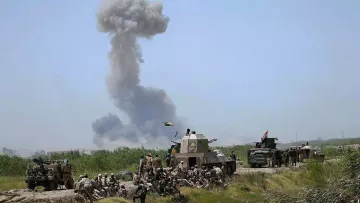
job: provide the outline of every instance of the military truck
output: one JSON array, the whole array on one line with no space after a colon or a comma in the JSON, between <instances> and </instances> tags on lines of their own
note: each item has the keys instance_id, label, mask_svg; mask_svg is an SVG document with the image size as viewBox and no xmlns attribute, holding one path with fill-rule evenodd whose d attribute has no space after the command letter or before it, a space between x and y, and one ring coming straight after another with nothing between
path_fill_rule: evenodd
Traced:
<instances>
[{"instance_id":1,"label":"military truck","mask_svg":"<svg viewBox=\"0 0 360 203\"><path fill-rule=\"evenodd\" d=\"M190 135L184 136L181 140L181 142L173 142L174 144L169 148L169 153L173 155L177 163L183 162L183 168L190 168L196 165L200 167L204 166L210 168L217 166L221 167L224 162L228 175L232 175L236 170L236 160L229 160L221 151L217 150L211 151L209 148L209 144L217 140L217 139L208 140L208 139L205 135L196 133L194 130Z\"/></svg>"},{"instance_id":2,"label":"military truck","mask_svg":"<svg viewBox=\"0 0 360 203\"><path fill-rule=\"evenodd\" d=\"M62 165L63 161L59 160L51 161L45 161L41 158L34 158L33 161L36 165L35 166L29 165L26 171L26 179L25 181L27 185L27 188L33 190L37 186L42 186L47 190L55 190L59 188L57 187L64 185L65 183L63 176ZM72 175L69 181L68 179L67 185L65 185L66 189L73 189L74 187L74 181Z\"/></svg>"},{"instance_id":3,"label":"military truck","mask_svg":"<svg viewBox=\"0 0 360 203\"><path fill-rule=\"evenodd\" d=\"M282 151L276 149L276 144L275 140L277 140L277 138L270 138L266 136L267 137L262 138L260 142L255 142L255 147L248 150L248 161L249 165L253 168L259 167L259 168L267 165L267 158L272 158L272 152L277 153L281 153L282 155Z\"/></svg>"}]
</instances>

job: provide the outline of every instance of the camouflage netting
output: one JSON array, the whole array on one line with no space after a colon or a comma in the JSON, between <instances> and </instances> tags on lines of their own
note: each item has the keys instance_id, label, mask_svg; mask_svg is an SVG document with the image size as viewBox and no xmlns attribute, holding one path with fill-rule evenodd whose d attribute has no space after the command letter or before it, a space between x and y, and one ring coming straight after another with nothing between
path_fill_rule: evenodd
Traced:
<instances>
[{"instance_id":1,"label":"camouflage netting","mask_svg":"<svg viewBox=\"0 0 360 203\"><path fill-rule=\"evenodd\" d=\"M338 180L333 181L324 187L318 188L304 188L296 197L292 197L281 192L277 192L273 191L267 192L265 196L269 202L276 202L283 203L281 202L308 203L322 203L327 202L332 203L357 202L360 198L360 152L356 151L348 151L343 161L344 161L342 174L342 178Z\"/></svg>"}]
</instances>

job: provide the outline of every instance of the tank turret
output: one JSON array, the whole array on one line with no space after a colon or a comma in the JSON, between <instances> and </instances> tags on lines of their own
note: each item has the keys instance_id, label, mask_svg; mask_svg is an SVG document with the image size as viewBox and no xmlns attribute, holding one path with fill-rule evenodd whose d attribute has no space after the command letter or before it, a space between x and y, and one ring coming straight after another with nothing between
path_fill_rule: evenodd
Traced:
<instances>
[{"instance_id":1,"label":"tank turret","mask_svg":"<svg viewBox=\"0 0 360 203\"><path fill-rule=\"evenodd\" d=\"M264 148L276 149L277 144L276 144L275 140L277 140L277 138L269 138L267 137L261 140L261 147Z\"/></svg>"},{"instance_id":2,"label":"tank turret","mask_svg":"<svg viewBox=\"0 0 360 203\"><path fill-rule=\"evenodd\" d=\"M184 136L181 141L181 144L180 153L207 153L209 150L209 145L208 147L209 141L207 137L206 137L202 134L190 134L190 136Z\"/></svg>"}]
</instances>

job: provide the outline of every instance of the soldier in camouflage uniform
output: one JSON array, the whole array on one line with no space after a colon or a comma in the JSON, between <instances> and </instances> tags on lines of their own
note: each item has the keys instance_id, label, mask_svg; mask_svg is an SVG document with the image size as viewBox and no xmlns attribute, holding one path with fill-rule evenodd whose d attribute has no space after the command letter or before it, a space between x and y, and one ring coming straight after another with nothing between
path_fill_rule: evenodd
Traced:
<instances>
[{"instance_id":1,"label":"soldier in camouflage uniform","mask_svg":"<svg viewBox=\"0 0 360 203\"><path fill-rule=\"evenodd\" d=\"M138 174L141 178L142 177L146 162L146 160L145 160L143 155L141 155L140 160L138 172Z\"/></svg>"},{"instance_id":2,"label":"soldier in camouflage uniform","mask_svg":"<svg viewBox=\"0 0 360 203\"><path fill-rule=\"evenodd\" d=\"M176 167L176 161L174 155L171 155L170 162L170 167L172 168Z\"/></svg>"},{"instance_id":3,"label":"soldier in camouflage uniform","mask_svg":"<svg viewBox=\"0 0 360 203\"><path fill-rule=\"evenodd\" d=\"M120 197L124 197L126 200L128 197L128 191L126 189L124 184L122 184L121 183L120 188L118 192Z\"/></svg>"},{"instance_id":4,"label":"soldier in camouflage uniform","mask_svg":"<svg viewBox=\"0 0 360 203\"><path fill-rule=\"evenodd\" d=\"M153 159L151 153L148 153L147 157L146 155L146 170L152 168Z\"/></svg>"},{"instance_id":5,"label":"soldier in camouflage uniform","mask_svg":"<svg viewBox=\"0 0 360 203\"><path fill-rule=\"evenodd\" d=\"M162 168L162 162L160 158L159 158L157 154L156 154L154 159L153 160L153 164L152 162L153 166L154 171L155 171L159 168Z\"/></svg>"},{"instance_id":6,"label":"soldier in camouflage uniform","mask_svg":"<svg viewBox=\"0 0 360 203\"><path fill-rule=\"evenodd\" d=\"M73 189L74 187L74 181L72 177L72 171L73 173L72 167L68 162L68 160L64 160L64 163L61 168L63 173L63 176L64 184L67 190L68 189Z\"/></svg>"},{"instance_id":7,"label":"soldier in camouflage uniform","mask_svg":"<svg viewBox=\"0 0 360 203\"><path fill-rule=\"evenodd\" d=\"M135 192L135 194L133 198L133 202L135 203L136 198L137 199L141 199L140 200L141 203L145 203L145 201L147 193L147 187L142 180L141 182L140 180L140 183L138 187Z\"/></svg>"},{"instance_id":8,"label":"soldier in camouflage uniform","mask_svg":"<svg viewBox=\"0 0 360 203\"><path fill-rule=\"evenodd\" d=\"M76 192L82 195L85 199L90 201L90 203L94 203L92 202L96 200L93 197L93 195L95 187L95 183L92 179L91 181L87 176L83 176L85 177L78 183L77 184Z\"/></svg>"}]
</instances>

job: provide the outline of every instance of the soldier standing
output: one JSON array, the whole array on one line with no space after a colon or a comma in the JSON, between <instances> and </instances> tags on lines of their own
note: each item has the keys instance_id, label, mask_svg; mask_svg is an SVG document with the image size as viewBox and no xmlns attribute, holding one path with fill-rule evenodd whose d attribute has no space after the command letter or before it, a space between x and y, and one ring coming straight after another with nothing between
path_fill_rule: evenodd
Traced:
<instances>
[{"instance_id":1,"label":"soldier standing","mask_svg":"<svg viewBox=\"0 0 360 203\"><path fill-rule=\"evenodd\" d=\"M276 154L274 150L272 150L272 160L271 158L272 163L272 167L275 167L276 163Z\"/></svg>"},{"instance_id":2,"label":"soldier standing","mask_svg":"<svg viewBox=\"0 0 360 203\"><path fill-rule=\"evenodd\" d=\"M170 154L167 154L166 157L166 167L170 167L170 161L171 157Z\"/></svg>"},{"instance_id":3,"label":"soldier standing","mask_svg":"<svg viewBox=\"0 0 360 203\"><path fill-rule=\"evenodd\" d=\"M144 156L142 155L141 154L139 167L138 174L140 177L141 177L144 170L145 162Z\"/></svg>"},{"instance_id":4,"label":"soldier standing","mask_svg":"<svg viewBox=\"0 0 360 203\"><path fill-rule=\"evenodd\" d=\"M148 169L152 168L152 163L153 161L151 153L148 153L147 157L146 155L146 169Z\"/></svg>"},{"instance_id":5,"label":"soldier standing","mask_svg":"<svg viewBox=\"0 0 360 203\"><path fill-rule=\"evenodd\" d=\"M67 161L65 158L64 163L62 166L63 178L65 187L67 188L65 189L73 189L74 187L74 181L72 177L72 166L68 163L68 159Z\"/></svg>"},{"instance_id":6,"label":"soldier standing","mask_svg":"<svg viewBox=\"0 0 360 203\"><path fill-rule=\"evenodd\" d=\"M234 152L235 151L231 151L231 153L230 158L235 161L236 161L236 156Z\"/></svg>"},{"instance_id":7,"label":"soldier standing","mask_svg":"<svg viewBox=\"0 0 360 203\"><path fill-rule=\"evenodd\" d=\"M289 159L290 157L289 150L287 149L284 154L285 158L285 166L288 167L289 165Z\"/></svg>"},{"instance_id":8,"label":"soldier standing","mask_svg":"<svg viewBox=\"0 0 360 203\"><path fill-rule=\"evenodd\" d=\"M162 162L160 158L159 159L158 154L156 154L154 159L153 160L153 167L155 172L158 168L162 168Z\"/></svg>"},{"instance_id":9,"label":"soldier standing","mask_svg":"<svg viewBox=\"0 0 360 203\"><path fill-rule=\"evenodd\" d=\"M271 168L272 166L272 160L271 162L272 158L272 151L270 157L268 154L267 160L268 168Z\"/></svg>"},{"instance_id":10,"label":"soldier standing","mask_svg":"<svg viewBox=\"0 0 360 203\"><path fill-rule=\"evenodd\" d=\"M170 162L170 167L172 167L172 168L176 166L176 161L174 155L171 155Z\"/></svg>"},{"instance_id":11,"label":"soldier standing","mask_svg":"<svg viewBox=\"0 0 360 203\"><path fill-rule=\"evenodd\" d=\"M290 153L291 159L291 164L292 166L296 166L296 153L295 149L292 149Z\"/></svg>"},{"instance_id":12,"label":"soldier standing","mask_svg":"<svg viewBox=\"0 0 360 203\"><path fill-rule=\"evenodd\" d=\"M190 136L190 129L188 128L186 132L185 136Z\"/></svg>"}]
</instances>

